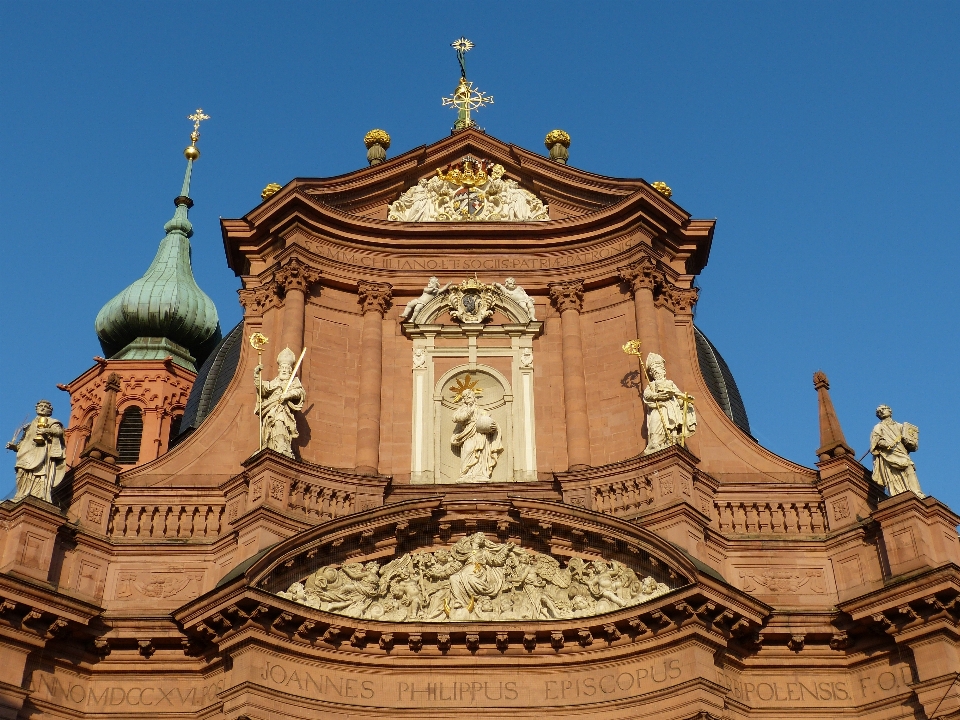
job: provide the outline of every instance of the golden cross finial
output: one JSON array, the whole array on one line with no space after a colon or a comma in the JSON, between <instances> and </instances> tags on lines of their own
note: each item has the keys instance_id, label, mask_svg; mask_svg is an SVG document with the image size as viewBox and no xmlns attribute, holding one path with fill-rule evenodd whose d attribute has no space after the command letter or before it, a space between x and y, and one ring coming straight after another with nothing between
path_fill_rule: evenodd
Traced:
<instances>
[{"instance_id":1,"label":"golden cross finial","mask_svg":"<svg viewBox=\"0 0 960 720\"><path fill-rule=\"evenodd\" d=\"M187 119L194 121L194 128L191 134L191 142L195 145L200 136L199 132L200 122L210 119L209 115L204 114L201 108L197 108L194 114L187 116Z\"/></svg>"},{"instance_id":2,"label":"golden cross finial","mask_svg":"<svg viewBox=\"0 0 960 720\"><path fill-rule=\"evenodd\" d=\"M452 47L456 50L461 72L461 79L452 97L442 98L442 106L454 107L458 112L458 117L453 130L461 130L477 126L470 116L471 111L476 110L483 106L494 102L493 96L488 96L474 87L472 82L467 81L464 54L475 46L466 38L462 37L452 43Z\"/></svg>"},{"instance_id":3,"label":"golden cross finial","mask_svg":"<svg viewBox=\"0 0 960 720\"><path fill-rule=\"evenodd\" d=\"M451 106L458 110L458 118L454 126L455 131L477 126L470 116L471 111L476 110L485 105L495 103L492 95L487 95L475 88L472 83L462 76L460 82L452 97L442 98L442 107Z\"/></svg>"}]
</instances>

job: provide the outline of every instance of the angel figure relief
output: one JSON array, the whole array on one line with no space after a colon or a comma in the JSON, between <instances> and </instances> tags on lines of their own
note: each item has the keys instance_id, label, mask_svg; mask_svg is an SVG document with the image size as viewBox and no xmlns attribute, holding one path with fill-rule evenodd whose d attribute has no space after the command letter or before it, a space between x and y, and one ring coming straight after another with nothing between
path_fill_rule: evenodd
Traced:
<instances>
[{"instance_id":1,"label":"angel figure relief","mask_svg":"<svg viewBox=\"0 0 960 720\"><path fill-rule=\"evenodd\" d=\"M394 622L447 622L555 619L592 616L643 603L669 592L671 588L650 576L640 578L635 571L615 560L587 560L577 557L570 558L565 568L554 556L527 550L511 542L497 543L479 531L461 538L449 548L401 555L382 567L373 562L321 567L302 582L295 582L279 596L311 607L351 617Z\"/></svg>"}]
</instances>

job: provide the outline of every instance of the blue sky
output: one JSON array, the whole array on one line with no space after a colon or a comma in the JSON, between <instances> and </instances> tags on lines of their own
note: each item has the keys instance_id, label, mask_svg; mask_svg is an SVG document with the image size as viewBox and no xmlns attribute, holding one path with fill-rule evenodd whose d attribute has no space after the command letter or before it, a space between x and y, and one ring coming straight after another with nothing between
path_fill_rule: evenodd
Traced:
<instances>
[{"instance_id":1,"label":"blue sky","mask_svg":"<svg viewBox=\"0 0 960 720\"><path fill-rule=\"evenodd\" d=\"M0 432L10 433L41 396L53 399L57 418L69 418L67 396L54 387L81 374L100 351L92 325L99 307L148 267L180 187L190 126L184 116L200 105L213 117L203 128L193 188L194 272L228 328L240 319L236 279L225 264L217 217L238 217L257 204L262 186L296 177L339 175L364 165L363 133L375 126L391 132L394 155L447 135L454 114L439 105L459 77L451 41L464 34L477 44L468 56L469 77L497 101L478 116L488 134L540 152L545 133L558 126L572 134L571 164L595 173L667 181L677 202L698 218L719 218L711 258L702 275L697 322L721 350L737 378L756 438L783 456L810 466L819 440L812 372L824 369L849 443L862 454L880 402L922 429L917 471L925 490L960 510L954 451L960 436L956 268L958 264L958 134L960 123L960 6L956 3L603 3L85 3L0 3L0 103L0 163L6 180L0 198L0 248L3 260ZM12 453L0 457L0 493L13 486Z\"/></svg>"}]
</instances>

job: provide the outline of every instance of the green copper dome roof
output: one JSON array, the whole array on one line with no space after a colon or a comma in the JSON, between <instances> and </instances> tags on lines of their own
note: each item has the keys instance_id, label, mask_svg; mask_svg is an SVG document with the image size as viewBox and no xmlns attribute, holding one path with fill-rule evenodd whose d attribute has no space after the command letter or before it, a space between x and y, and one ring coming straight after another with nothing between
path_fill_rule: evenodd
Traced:
<instances>
[{"instance_id":1,"label":"green copper dome roof","mask_svg":"<svg viewBox=\"0 0 960 720\"><path fill-rule=\"evenodd\" d=\"M175 200L176 207L175 216L163 226L166 233L151 264L144 275L106 303L97 315L95 327L105 355L113 359L161 359L172 355L176 363L195 371L197 360L201 361L220 338L218 314L214 302L198 287L192 272L190 238L194 232L188 217L188 210L193 204L189 194L193 160L188 161L182 192Z\"/></svg>"}]
</instances>

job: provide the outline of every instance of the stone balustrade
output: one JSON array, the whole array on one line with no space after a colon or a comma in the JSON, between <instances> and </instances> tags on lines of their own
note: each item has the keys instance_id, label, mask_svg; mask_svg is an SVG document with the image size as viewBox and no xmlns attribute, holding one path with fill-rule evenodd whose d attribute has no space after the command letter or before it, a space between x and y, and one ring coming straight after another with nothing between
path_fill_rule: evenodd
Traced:
<instances>
[{"instance_id":1,"label":"stone balustrade","mask_svg":"<svg viewBox=\"0 0 960 720\"><path fill-rule=\"evenodd\" d=\"M123 501L121 496L112 507L108 533L110 538L135 539L216 539L221 534L224 505L222 500L183 503L158 501Z\"/></svg>"},{"instance_id":2,"label":"stone balustrade","mask_svg":"<svg viewBox=\"0 0 960 720\"><path fill-rule=\"evenodd\" d=\"M714 504L715 508L715 519L721 532L733 534L780 534L784 535L823 534L829 530L823 503L817 500L771 501L751 500L716 500Z\"/></svg>"},{"instance_id":3,"label":"stone balustrade","mask_svg":"<svg viewBox=\"0 0 960 720\"><path fill-rule=\"evenodd\" d=\"M654 492L651 479L647 477L633 477L628 479L603 482L590 486L589 491L592 496L592 510L618 516L627 516L640 511L654 502Z\"/></svg>"},{"instance_id":4,"label":"stone balustrade","mask_svg":"<svg viewBox=\"0 0 960 720\"><path fill-rule=\"evenodd\" d=\"M292 483L287 506L292 510L302 512L312 519L321 520L332 519L358 511L355 493L348 489L337 488L311 481L297 480Z\"/></svg>"}]
</instances>

